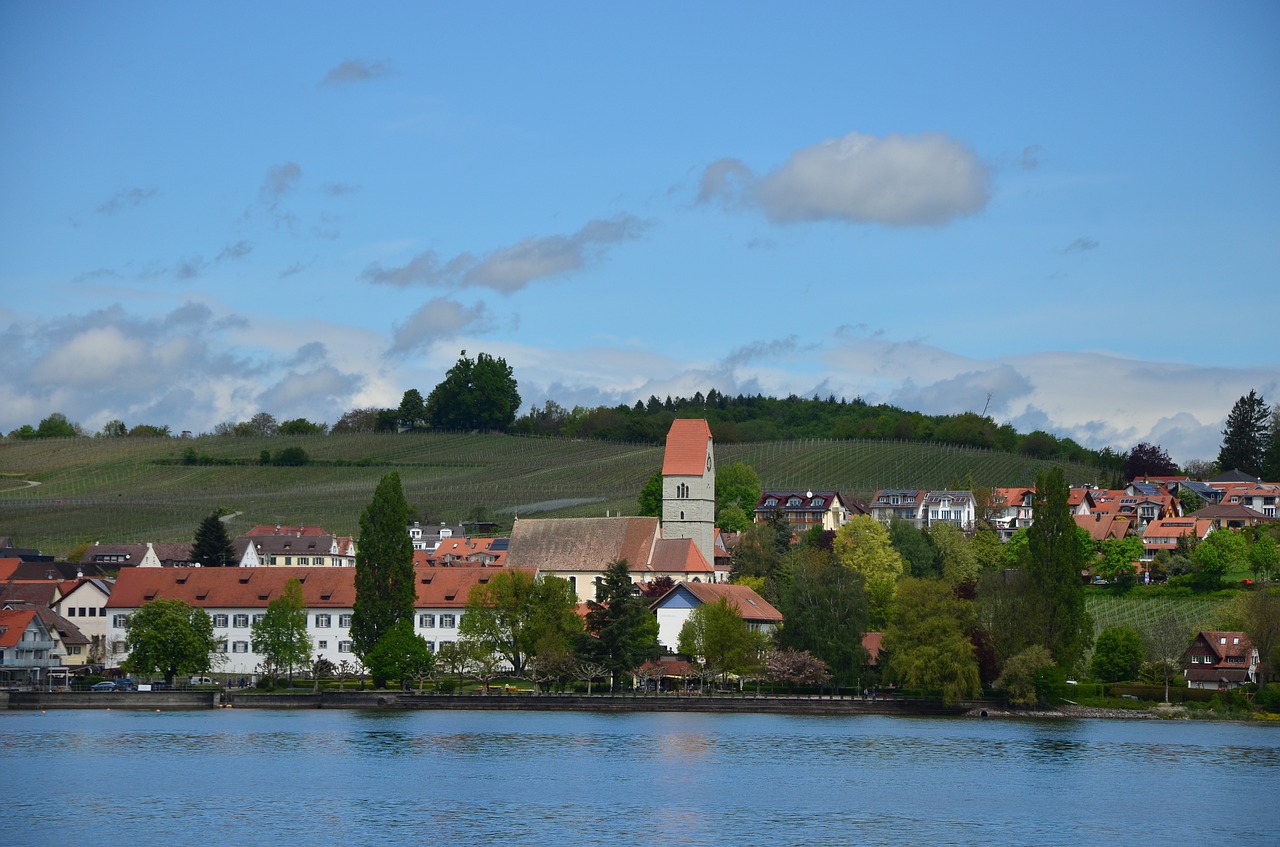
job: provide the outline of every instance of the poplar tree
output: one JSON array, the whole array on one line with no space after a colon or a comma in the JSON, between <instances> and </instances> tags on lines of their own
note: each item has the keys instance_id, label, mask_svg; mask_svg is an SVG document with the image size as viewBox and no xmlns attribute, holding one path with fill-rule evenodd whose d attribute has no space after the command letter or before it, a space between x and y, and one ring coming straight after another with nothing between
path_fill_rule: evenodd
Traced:
<instances>
[{"instance_id":1,"label":"poplar tree","mask_svg":"<svg viewBox=\"0 0 1280 847\"><path fill-rule=\"evenodd\" d=\"M1089 643L1092 629L1091 619L1085 607L1085 596L1081 572L1085 564L1084 550L1068 504L1069 493L1062 468L1056 467L1038 475L1033 501L1034 521L1027 531L1026 567L1035 597L1032 613L1040 631L1040 642L1048 648L1061 669L1072 669L1080 662Z\"/></svg>"},{"instance_id":2,"label":"poplar tree","mask_svg":"<svg viewBox=\"0 0 1280 847\"><path fill-rule=\"evenodd\" d=\"M398 472L391 472L381 479L370 503L360 517L355 570L355 598L350 631L353 651L363 659L399 619L412 618L416 596L413 566L413 546L407 530L412 514L404 496Z\"/></svg>"}]
</instances>

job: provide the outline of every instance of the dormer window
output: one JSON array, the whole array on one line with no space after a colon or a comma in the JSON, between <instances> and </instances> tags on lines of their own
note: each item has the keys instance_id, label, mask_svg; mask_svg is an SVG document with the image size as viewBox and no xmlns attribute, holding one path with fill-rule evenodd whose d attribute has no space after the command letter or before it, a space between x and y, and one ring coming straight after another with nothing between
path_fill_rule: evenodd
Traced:
<instances>
[{"instance_id":1,"label":"dormer window","mask_svg":"<svg viewBox=\"0 0 1280 847\"><path fill-rule=\"evenodd\" d=\"M802 505L802 499L795 497L790 498L787 505L793 507Z\"/></svg>"},{"instance_id":2,"label":"dormer window","mask_svg":"<svg viewBox=\"0 0 1280 847\"><path fill-rule=\"evenodd\" d=\"M776 498L770 498L766 499L765 506L772 507L777 506L778 502Z\"/></svg>"},{"instance_id":3,"label":"dormer window","mask_svg":"<svg viewBox=\"0 0 1280 847\"><path fill-rule=\"evenodd\" d=\"M822 506L826 504L823 498L816 498L811 502L815 506Z\"/></svg>"}]
</instances>

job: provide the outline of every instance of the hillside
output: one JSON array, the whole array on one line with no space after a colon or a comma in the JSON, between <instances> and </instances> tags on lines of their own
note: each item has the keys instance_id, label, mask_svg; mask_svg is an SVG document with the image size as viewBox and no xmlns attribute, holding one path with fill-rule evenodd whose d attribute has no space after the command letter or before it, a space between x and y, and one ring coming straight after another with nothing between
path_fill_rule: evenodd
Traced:
<instances>
[{"instance_id":1,"label":"hillside","mask_svg":"<svg viewBox=\"0 0 1280 847\"><path fill-rule=\"evenodd\" d=\"M513 515L568 516L636 513L636 498L647 479L661 468L661 446L490 434L368 434L310 436L166 438L82 438L0 442L0 536L12 536L15 544L62 556L75 545L97 541L190 541L201 518L220 508L240 513L227 525L233 536L256 524L289 523L320 524L338 534L356 534L359 517L380 478L392 469L400 473L408 499L422 520L456 522L480 510L507 524ZM1005 486L1029 484L1046 462L1011 453L920 443L873 441L778 441L753 444L716 444L718 463L745 462L753 466L766 487L831 489L862 498L883 487L947 488L972 478L974 485ZM276 451L301 446L313 461L302 468L257 465L262 450ZM1067 464L1067 478L1074 483L1096 482L1097 468ZM184 465L180 459L188 449L214 460L241 462L233 465Z\"/></svg>"}]
</instances>

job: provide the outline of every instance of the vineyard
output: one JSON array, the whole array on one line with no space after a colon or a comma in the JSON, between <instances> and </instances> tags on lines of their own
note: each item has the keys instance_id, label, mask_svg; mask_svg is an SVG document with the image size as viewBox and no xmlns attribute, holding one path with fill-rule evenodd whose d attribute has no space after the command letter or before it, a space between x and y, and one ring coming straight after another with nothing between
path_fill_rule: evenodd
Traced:
<instances>
[{"instance_id":1,"label":"vineyard","mask_svg":"<svg viewBox=\"0 0 1280 847\"><path fill-rule=\"evenodd\" d=\"M1087 598L1087 608L1093 619L1096 634L1109 626L1124 626L1141 633L1152 631L1158 623L1172 617L1188 632L1234 627L1235 615L1231 599L1208 597L1175 597L1164 595L1151 595L1142 590L1135 590L1123 595L1115 595L1104 591L1090 592Z\"/></svg>"},{"instance_id":2,"label":"vineyard","mask_svg":"<svg viewBox=\"0 0 1280 847\"><path fill-rule=\"evenodd\" d=\"M662 447L654 445L486 434L415 433L184 439L86 438L0 442L0 536L10 536L15 544L59 555L84 542L190 541L200 520L218 508L238 514L227 525L233 536L257 524L292 523L318 524L337 534L356 534L359 516L384 473L399 471L408 500L423 521L457 522L473 514L488 514L505 523L517 516L577 516L636 513L638 495L648 478L661 469ZM814 440L716 445L718 463L745 462L753 467L766 488L831 489L863 499L885 487L1027 486L1048 463L1016 454L916 442ZM297 468L260 464L260 454L301 446L312 462ZM1083 465L1065 465L1069 482L1097 482L1098 469ZM184 455L198 457L199 463L183 464Z\"/></svg>"}]
</instances>

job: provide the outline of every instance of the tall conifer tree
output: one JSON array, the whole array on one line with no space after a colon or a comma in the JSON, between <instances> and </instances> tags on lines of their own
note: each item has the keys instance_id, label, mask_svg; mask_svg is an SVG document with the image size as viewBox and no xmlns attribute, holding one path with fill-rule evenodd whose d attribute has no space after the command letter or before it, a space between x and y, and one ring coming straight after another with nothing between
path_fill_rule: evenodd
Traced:
<instances>
[{"instance_id":1,"label":"tall conifer tree","mask_svg":"<svg viewBox=\"0 0 1280 847\"><path fill-rule=\"evenodd\" d=\"M1238 470L1253 476L1260 476L1269 440L1268 424L1269 408L1262 398L1252 389L1248 395L1241 397L1234 405L1226 420L1226 428L1222 431L1223 441L1218 460L1221 471Z\"/></svg>"},{"instance_id":2,"label":"tall conifer tree","mask_svg":"<svg viewBox=\"0 0 1280 847\"><path fill-rule=\"evenodd\" d=\"M412 618L416 598L413 568L413 548L407 529L412 514L404 496L399 474L393 471L382 478L370 503L361 515L355 571L355 597L350 631L355 654L364 657L401 618Z\"/></svg>"},{"instance_id":3,"label":"tall conifer tree","mask_svg":"<svg viewBox=\"0 0 1280 847\"><path fill-rule=\"evenodd\" d=\"M202 566L211 567L229 566L237 563L234 549L225 526L217 512L203 519L196 532L191 552L191 562L199 562Z\"/></svg>"}]
</instances>

